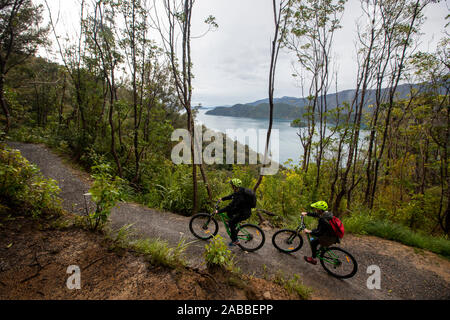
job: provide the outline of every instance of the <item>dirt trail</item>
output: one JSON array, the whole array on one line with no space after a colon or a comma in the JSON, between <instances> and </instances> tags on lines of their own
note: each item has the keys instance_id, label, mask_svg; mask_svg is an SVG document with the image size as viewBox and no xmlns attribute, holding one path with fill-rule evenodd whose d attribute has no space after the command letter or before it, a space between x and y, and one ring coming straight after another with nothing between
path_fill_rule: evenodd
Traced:
<instances>
[{"instance_id":1,"label":"dirt trail","mask_svg":"<svg viewBox=\"0 0 450 320\"><path fill-rule=\"evenodd\" d=\"M237 248L233 249L237 257L238 266L246 273L260 276L276 274L281 271L286 275L298 274L306 285L314 289L313 298L322 299L450 299L450 262L432 253L412 248L398 243L374 237L346 235L340 246L349 251L355 256L359 264L358 273L351 279L339 280L330 276L319 266L310 265L303 261L303 256L311 253L306 244L296 253L289 255L280 253L272 246L271 238L275 230L266 230L266 242L263 248L254 253L246 253ZM172 245L176 245L182 236L191 243L186 254L192 267L201 267L205 242L196 240L190 233L188 227L189 218L168 212L162 212L131 203L123 203L112 210L111 219L112 228L117 229L128 224L133 224L133 229L137 236L142 237L160 238L166 240ZM20 150L27 159L38 166L43 174L58 181L64 209L82 215L84 208L84 194L89 190L89 181L84 173L78 171L63 162L61 158L42 145L18 143L8 143L13 147ZM372 265L378 265L381 271L381 289L367 289L367 280L369 276L366 269Z\"/></svg>"}]
</instances>

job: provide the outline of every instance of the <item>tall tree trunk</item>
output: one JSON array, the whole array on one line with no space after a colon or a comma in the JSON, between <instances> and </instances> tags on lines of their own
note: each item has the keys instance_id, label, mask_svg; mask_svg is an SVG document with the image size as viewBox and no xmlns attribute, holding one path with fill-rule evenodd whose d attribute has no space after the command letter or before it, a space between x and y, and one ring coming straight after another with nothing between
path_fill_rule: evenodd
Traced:
<instances>
[{"instance_id":1,"label":"tall tree trunk","mask_svg":"<svg viewBox=\"0 0 450 320\"><path fill-rule=\"evenodd\" d=\"M3 114L4 112L6 122L4 132L7 134L9 131L11 124L11 118L10 111L5 98L4 95L4 76L3 72L0 71L0 103L2 108Z\"/></svg>"},{"instance_id":2,"label":"tall tree trunk","mask_svg":"<svg viewBox=\"0 0 450 320\"><path fill-rule=\"evenodd\" d=\"M421 12L423 10L427 3L424 3L421 7L420 0L417 0L414 6L413 11L411 14L411 20L409 26L408 32L404 41L403 42L402 51L400 55L400 59L398 64L394 72L392 80L392 86L389 90L389 102L384 127L384 131L381 145L379 154L376 158L375 165L375 169L373 179L373 184L370 196L369 207L371 209L373 208L378 179L380 163L380 159L382 158L386 144L388 132L390 126L391 116L392 110L394 106L394 100L396 91L403 72L405 60L407 59L407 50L410 44L410 40L413 33L415 29L414 27L417 19L418 19Z\"/></svg>"},{"instance_id":3,"label":"tall tree trunk","mask_svg":"<svg viewBox=\"0 0 450 320\"><path fill-rule=\"evenodd\" d=\"M112 71L110 86L110 100L109 119L108 117L111 130L111 144L110 148L116 163L117 168L119 176L119 177L123 178L123 173L121 163L116 148L115 136L116 136L113 116L114 112L114 105L117 99L115 84L114 72Z\"/></svg>"},{"instance_id":4,"label":"tall tree trunk","mask_svg":"<svg viewBox=\"0 0 450 320\"><path fill-rule=\"evenodd\" d=\"M285 25L281 26L282 13L286 6L290 5L289 0L287 4L281 1L277 14L276 2L277 1L273 0L273 8L275 27L274 38L272 42L271 53L271 60L269 72L269 84L268 88L269 102L269 122L266 140L264 155L264 161L263 166L265 166L268 159L268 156L271 133L273 124L274 96L274 89L276 69L278 55L280 47L280 42L278 41L278 37L282 38L284 32L286 27L287 19L284 19L284 24ZM260 173L258 179L253 189L254 192L256 192L263 179L263 175ZM281 31L281 37L280 34L280 27L282 28Z\"/></svg>"},{"instance_id":5,"label":"tall tree trunk","mask_svg":"<svg viewBox=\"0 0 450 320\"><path fill-rule=\"evenodd\" d=\"M58 112L58 121L59 127L61 127L63 123L63 114L65 97L66 87L66 81L67 81L66 77L66 73L64 71L64 78L63 82L62 93L59 107Z\"/></svg>"}]
</instances>

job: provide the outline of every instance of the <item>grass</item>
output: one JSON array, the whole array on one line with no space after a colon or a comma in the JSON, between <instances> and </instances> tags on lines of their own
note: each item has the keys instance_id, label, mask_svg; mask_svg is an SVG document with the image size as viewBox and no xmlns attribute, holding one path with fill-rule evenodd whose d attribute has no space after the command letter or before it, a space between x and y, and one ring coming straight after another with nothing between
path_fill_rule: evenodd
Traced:
<instances>
[{"instance_id":1,"label":"grass","mask_svg":"<svg viewBox=\"0 0 450 320\"><path fill-rule=\"evenodd\" d=\"M233 286L239 289L244 289L248 287L249 285L241 276L237 275L230 275L232 276L228 277L227 282L230 286Z\"/></svg>"},{"instance_id":2,"label":"grass","mask_svg":"<svg viewBox=\"0 0 450 320\"><path fill-rule=\"evenodd\" d=\"M184 241L180 242L177 247L173 248L169 247L168 242L158 239L140 239L131 243L131 247L138 252L148 257L149 261L153 264L160 265L172 268L176 268L178 266L186 266L187 264L182 255L185 250Z\"/></svg>"},{"instance_id":3,"label":"grass","mask_svg":"<svg viewBox=\"0 0 450 320\"><path fill-rule=\"evenodd\" d=\"M278 271L273 280L273 282L283 286L288 292L292 293L296 293L301 299L305 300L310 299L312 292L311 288L304 285L301 280L299 275L295 274L290 278L286 277L282 271Z\"/></svg>"},{"instance_id":4,"label":"grass","mask_svg":"<svg viewBox=\"0 0 450 320\"><path fill-rule=\"evenodd\" d=\"M436 253L450 260L450 240L446 239L442 237L440 238L415 232L405 226L389 221L384 221L375 219L365 214L360 215L354 215L343 219L343 221L346 231L354 234L367 235L371 235L390 240L396 241L412 247L423 249Z\"/></svg>"},{"instance_id":5,"label":"grass","mask_svg":"<svg viewBox=\"0 0 450 320\"><path fill-rule=\"evenodd\" d=\"M132 241L130 238L131 229L132 225L125 225L117 231L114 237L111 232L107 237L113 243L110 248L111 250L120 249L130 249L139 254L142 254L151 264L168 267L174 269L180 267L186 267L187 263L184 254L190 243L186 243L185 239L181 238L176 247L170 247L167 241L159 239L139 239Z\"/></svg>"}]
</instances>

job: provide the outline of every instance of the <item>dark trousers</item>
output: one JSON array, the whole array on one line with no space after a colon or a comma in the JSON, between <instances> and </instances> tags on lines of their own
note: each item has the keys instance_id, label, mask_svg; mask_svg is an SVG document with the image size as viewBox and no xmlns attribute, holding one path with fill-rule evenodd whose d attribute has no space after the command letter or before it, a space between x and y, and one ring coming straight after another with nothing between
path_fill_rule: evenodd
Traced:
<instances>
[{"instance_id":1,"label":"dark trousers","mask_svg":"<svg viewBox=\"0 0 450 320\"><path fill-rule=\"evenodd\" d=\"M230 235L232 242L234 242L238 240L237 237L238 231L236 230L237 224L244 220L248 219L251 216L248 214L236 214L238 215L231 216L229 221L228 222L228 227L229 225L231 235Z\"/></svg>"},{"instance_id":2,"label":"dark trousers","mask_svg":"<svg viewBox=\"0 0 450 320\"><path fill-rule=\"evenodd\" d=\"M316 258L317 253L317 249L320 241L319 242L319 238L313 237L315 238L310 241L310 242L312 253L312 257L315 258Z\"/></svg>"}]
</instances>

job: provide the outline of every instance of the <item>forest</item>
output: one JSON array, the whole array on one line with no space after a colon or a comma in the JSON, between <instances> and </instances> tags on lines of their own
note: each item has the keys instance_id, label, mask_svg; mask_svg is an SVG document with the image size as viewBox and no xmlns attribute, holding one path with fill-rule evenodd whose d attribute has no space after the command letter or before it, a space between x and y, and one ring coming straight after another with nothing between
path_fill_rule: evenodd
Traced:
<instances>
[{"instance_id":1,"label":"forest","mask_svg":"<svg viewBox=\"0 0 450 320\"><path fill-rule=\"evenodd\" d=\"M448 239L450 228L450 157L448 147L450 139L449 62L450 39L447 31L434 52L417 51L426 8L438 2L427 0L366 0L354 1L364 12L355 41L357 48L357 71L352 100L330 106L328 99L337 86L332 54L335 34L340 27L347 0L273 0L273 29L268 82L268 144L270 140L276 90L275 74L279 51L284 50L295 55L297 73L292 76L302 79L302 90L308 102L300 120L304 129L298 138L304 152L301 158L285 164L275 176L259 175L260 165L191 164L175 165L169 156L176 142L170 139L174 129L185 128L193 135L196 110L192 104L193 78L191 47L191 17L195 7L195 0L163 0L157 5L151 0L80 0L79 31L70 39L58 33L58 14L50 9L47 1L21 0L0 0L0 66L1 140L42 143L67 156L91 173L107 172L110 177L119 177L101 188L120 188L121 200L139 202L149 207L189 215L201 211L210 211L217 199L230 193L228 181L232 177L240 177L245 186L256 191L258 203L252 219L256 222L267 220L275 226L296 224L300 213L314 201L325 200L333 213L342 218L348 232L374 235L441 252L449 250ZM57 60L39 56L38 49L51 46L56 49ZM220 31L220 26L212 15L205 19L206 29ZM409 84L410 89L407 95L398 96L397 88ZM368 130L367 138L361 141L361 130Z\"/></svg>"}]
</instances>

